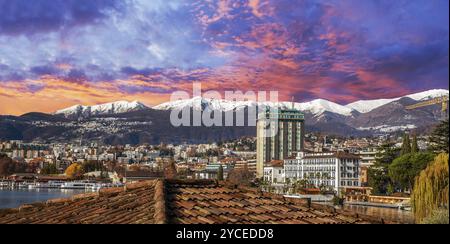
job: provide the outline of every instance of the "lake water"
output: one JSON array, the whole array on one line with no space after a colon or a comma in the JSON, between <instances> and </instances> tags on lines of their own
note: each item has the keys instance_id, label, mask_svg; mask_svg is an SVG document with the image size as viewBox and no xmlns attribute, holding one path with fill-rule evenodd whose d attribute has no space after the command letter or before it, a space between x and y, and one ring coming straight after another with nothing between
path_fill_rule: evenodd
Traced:
<instances>
[{"instance_id":1,"label":"lake water","mask_svg":"<svg viewBox=\"0 0 450 244\"><path fill-rule=\"evenodd\" d=\"M401 210L399 209L394 208L378 207L371 206L351 205L344 205L343 208L350 211L372 216L380 217L384 219L394 221L398 221L401 223L414 223L414 219L412 211Z\"/></svg>"},{"instance_id":2,"label":"lake water","mask_svg":"<svg viewBox=\"0 0 450 244\"><path fill-rule=\"evenodd\" d=\"M50 199L59 198L68 198L74 195L84 193L87 191L83 190L71 190L49 189L0 189L0 208L14 208L18 207L23 204L27 203L42 202Z\"/></svg>"}]
</instances>

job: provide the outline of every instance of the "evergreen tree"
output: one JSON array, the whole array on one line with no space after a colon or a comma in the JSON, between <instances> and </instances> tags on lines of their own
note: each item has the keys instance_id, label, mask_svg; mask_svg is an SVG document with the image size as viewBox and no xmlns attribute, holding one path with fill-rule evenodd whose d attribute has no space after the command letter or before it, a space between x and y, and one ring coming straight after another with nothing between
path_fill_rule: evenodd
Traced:
<instances>
[{"instance_id":1,"label":"evergreen tree","mask_svg":"<svg viewBox=\"0 0 450 244\"><path fill-rule=\"evenodd\" d=\"M437 153L442 152L449 153L449 123L448 119L446 120L441 122L433 131L431 136L430 137L429 141L431 145L430 149Z\"/></svg>"},{"instance_id":2,"label":"evergreen tree","mask_svg":"<svg viewBox=\"0 0 450 244\"><path fill-rule=\"evenodd\" d=\"M392 164L389 165L388 170L391 181L395 183L395 186L397 186L403 190L408 189L413 189L414 181L415 177L417 177L423 169L425 169L430 162L432 162L435 156L433 153L427 152L421 153L414 153L406 154L395 159Z\"/></svg>"},{"instance_id":3,"label":"evergreen tree","mask_svg":"<svg viewBox=\"0 0 450 244\"><path fill-rule=\"evenodd\" d=\"M220 165L218 171L217 176L217 180L222 181L224 180L223 173L223 169L222 165Z\"/></svg>"},{"instance_id":4,"label":"evergreen tree","mask_svg":"<svg viewBox=\"0 0 450 244\"><path fill-rule=\"evenodd\" d=\"M418 153L419 151L417 139L417 137L418 136L414 135L412 140L411 147L411 153Z\"/></svg>"},{"instance_id":5,"label":"evergreen tree","mask_svg":"<svg viewBox=\"0 0 450 244\"><path fill-rule=\"evenodd\" d=\"M400 155L404 155L410 153L411 153L411 145L410 141L409 134L405 133L403 137L403 141L401 149Z\"/></svg>"},{"instance_id":6,"label":"evergreen tree","mask_svg":"<svg viewBox=\"0 0 450 244\"><path fill-rule=\"evenodd\" d=\"M392 183L388 173L388 167L393 161L393 160L399 156L399 149L395 147L393 143L387 143L382 145L382 146L378 148L378 152L376 156L376 160L373 166L368 169L368 182L369 186L373 188L374 194L384 194L388 193L388 188Z\"/></svg>"}]
</instances>

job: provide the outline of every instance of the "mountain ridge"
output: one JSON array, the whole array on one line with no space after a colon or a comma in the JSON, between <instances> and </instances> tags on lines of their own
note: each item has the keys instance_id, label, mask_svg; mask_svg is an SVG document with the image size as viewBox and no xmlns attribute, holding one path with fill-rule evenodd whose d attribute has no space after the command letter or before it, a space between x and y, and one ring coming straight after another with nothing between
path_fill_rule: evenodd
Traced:
<instances>
[{"instance_id":1,"label":"mountain ridge","mask_svg":"<svg viewBox=\"0 0 450 244\"><path fill-rule=\"evenodd\" d=\"M284 109L293 107L304 112L310 112L315 116L321 115L325 112L330 112L346 116L353 116L355 112L360 113L367 113L377 108L387 104L401 99L407 97L417 101L420 101L441 96L449 96L449 91L444 89L434 89L394 98L387 98L367 100L360 100L344 105L339 104L322 98L315 99L307 102L279 102L275 103L271 102L239 101L233 101L222 99L207 98L198 96L188 99L167 102L151 107L147 106L139 101L118 101L88 106L81 105L77 104L67 108L58 110L53 114L59 114L68 117L72 117L76 116L87 117L94 115L107 114L114 114L151 108L158 110L164 110L181 109L185 107L193 107L194 109L203 110L207 108L215 110L228 111L237 110L246 107L253 107L259 105L264 105L276 107Z\"/></svg>"}]
</instances>

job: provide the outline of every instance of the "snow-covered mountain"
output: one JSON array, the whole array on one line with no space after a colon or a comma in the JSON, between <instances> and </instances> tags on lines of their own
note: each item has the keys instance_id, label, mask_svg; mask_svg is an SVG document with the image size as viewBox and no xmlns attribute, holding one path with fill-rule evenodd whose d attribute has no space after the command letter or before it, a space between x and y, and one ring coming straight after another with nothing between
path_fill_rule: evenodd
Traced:
<instances>
[{"instance_id":1,"label":"snow-covered mountain","mask_svg":"<svg viewBox=\"0 0 450 244\"><path fill-rule=\"evenodd\" d=\"M449 90L441 89L435 89L422 92L412 94L401 97L386 99L365 100L361 100L345 105L345 107L355 110L361 113L366 113L371 111L377 108L392 102L400 100L402 98L407 97L417 101L421 101L430 99L443 96L449 96Z\"/></svg>"},{"instance_id":2,"label":"snow-covered mountain","mask_svg":"<svg viewBox=\"0 0 450 244\"><path fill-rule=\"evenodd\" d=\"M212 128L207 127L185 126L175 127L170 122L171 109L188 107L192 106L197 109L217 109L223 111L237 110L247 107L253 107L259 104L251 101L243 101L239 102L196 97L191 99L165 103L157 106L152 109L137 101L132 102L122 101L91 106L77 105L57 111L54 115L38 113L28 113L21 116L0 116L0 139L9 140L17 140L21 139L55 142L65 142L73 140L83 133L84 139L102 142L109 144L137 144L146 143L157 144L161 142L170 143L182 143L186 142L199 143L228 140L245 136L255 136L256 130L255 126L219 126ZM441 105L437 104L410 110L405 108L420 101L449 94L448 90L431 90L424 92L412 94L401 98L383 99L356 102L349 106L345 106L322 99L318 99L308 102L300 103L282 102L274 104L266 103L266 105L287 108L295 107L305 113L305 126L307 132L318 132L335 135L354 136L363 136L382 135L404 130L424 131L431 128L442 119Z\"/></svg>"},{"instance_id":3,"label":"snow-covered mountain","mask_svg":"<svg viewBox=\"0 0 450 244\"><path fill-rule=\"evenodd\" d=\"M55 114L63 115L66 117L74 116L78 117L82 116L83 117L87 117L95 115L110 114L115 114L147 109L148 107L141 103L137 101L130 102L126 101L118 101L114 102L96 105L91 106L75 105L68 108L62 109L55 112Z\"/></svg>"},{"instance_id":4,"label":"snow-covered mountain","mask_svg":"<svg viewBox=\"0 0 450 244\"><path fill-rule=\"evenodd\" d=\"M256 103L251 101L231 101L222 99L218 99L206 98L197 96L190 99L180 100L163 103L159 105L153 107L153 109L164 110L181 109L185 107L191 107L197 110L203 110L207 109L225 111L230 111L236 109L247 107L256 106Z\"/></svg>"},{"instance_id":5,"label":"snow-covered mountain","mask_svg":"<svg viewBox=\"0 0 450 244\"><path fill-rule=\"evenodd\" d=\"M185 107L191 107L198 110L203 110L207 109L223 111L239 110L239 109L247 107L253 107L259 105L263 105L278 107L284 109L294 107L294 108L305 112L309 112L315 115L319 115L326 111L346 116L350 116L354 110L333 102L323 99L316 99L312 101L303 103L280 102L276 103L267 102L259 103L252 101L232 101L221 99L216 99L199 97L195 97L190 99L168 102L158 105L152 108L159 110L164 110L181 109Z\"/></svg>"},{"instance_id":6,"label":"snow-covered mountain","mask_svg":"<svg viewBox=\"0 0 450 244\"><path fill-rule=\"evenodd\" d=\"M282 102L275 103L267 102L243 101L234 101L219 99L206 98L197 96L190 99L180 100L167 102L153 107L153 109L160 110L164 110L181 109L185 107L191 107L198 110L204 110L208 109L212 110L227 111L238 110L247 107L254 107L260 105L265 105L284 109L293 107L306 113L311 113L314 117L318 117L326 112L337 114L347 117L351 117L358 113L364 114L372 111L375 109L399 100L403 98L409 98L417 101L421 101L446 95L449 96L449 91L444 89L435 89L412 94L401 97L384 99L364 100L357 101L346 105L342 105L334 102L323 99L317 99L307 102L300 103ZM126 101L119 101L108 103L90 106L77 105L64 109L56 111L55 114L61 114L67 117L87 117L105 114L113 114L149 109L146 105L137 101L130 102Z\"/></svg>"}]
</instances>

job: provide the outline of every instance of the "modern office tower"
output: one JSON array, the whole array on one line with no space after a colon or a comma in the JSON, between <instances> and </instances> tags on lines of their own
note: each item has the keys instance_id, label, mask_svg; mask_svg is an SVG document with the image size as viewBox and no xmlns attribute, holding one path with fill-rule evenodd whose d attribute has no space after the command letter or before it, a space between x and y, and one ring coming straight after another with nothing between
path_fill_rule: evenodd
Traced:
<instances>
[{"instance_id":1,"label":"modern office tower","mask_svg":"<svg viewBox=\"0 0 450 244\"><path fill-rule=\"evenodd\" d=\"M259 178L263 177L264 171L264 164L273 160L282 160L291 156L296 152L302 151L304 147L304 114L298 110L292 109L285 109L273 110L267 109L265 112L259 113L257 124L257 177Z\"/></svg>"}]
</instances>

